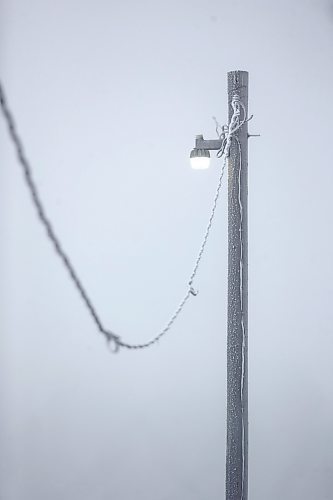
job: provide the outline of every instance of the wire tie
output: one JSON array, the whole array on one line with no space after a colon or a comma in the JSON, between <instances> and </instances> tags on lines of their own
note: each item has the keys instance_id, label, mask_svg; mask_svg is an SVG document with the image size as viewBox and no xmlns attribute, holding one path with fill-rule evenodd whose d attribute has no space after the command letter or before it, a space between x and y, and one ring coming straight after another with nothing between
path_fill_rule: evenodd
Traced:
<instances>
[{"instance_id":1,"label":"wire tie","mask_svg":"<svg viewBox=\"0 0 333 500\"><path fill-rule=\"evenodd\" d=\"M198 290L196 290L192 287L190 288L190 292L193 296L197 296L198 294Z\"/></svg>"}]
</instances>

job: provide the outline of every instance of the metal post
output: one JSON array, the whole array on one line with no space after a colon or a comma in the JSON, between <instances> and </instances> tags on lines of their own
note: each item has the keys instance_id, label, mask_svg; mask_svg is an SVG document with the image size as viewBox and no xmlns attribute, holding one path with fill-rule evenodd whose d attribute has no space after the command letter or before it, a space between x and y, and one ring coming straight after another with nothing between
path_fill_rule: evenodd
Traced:
<instances>
[{"instance_id":1,"label":"metal post","mask_svg":"<svg viewBox=\"0 0 333 500\"><path fill-rule=\"evenodd\" d=\"M248 129L247 122L233 135L228 163L228 314L227 355L227 436L226 459L226 500L247 500L248 496L248 347L248 325L247 316L248 294L248 261L247 238L247 202L248 184L247 180L248 160ZM233 71L228 73L228 91L229 123L233 112L231 102L234 96L238 94L247 114L248 108L248 73L244 71Z\"/></svg>"}]
</instances>

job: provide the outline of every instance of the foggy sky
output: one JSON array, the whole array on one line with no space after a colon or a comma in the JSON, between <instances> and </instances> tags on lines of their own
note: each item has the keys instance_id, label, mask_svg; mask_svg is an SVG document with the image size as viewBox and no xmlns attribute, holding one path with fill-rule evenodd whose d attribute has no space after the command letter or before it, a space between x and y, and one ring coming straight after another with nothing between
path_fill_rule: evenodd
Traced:
<instances>
[{"instance_id":1,"label":"foggy sky","mask_svg":"<svg viewBox=\"0 0 333 500\"><path fill-rule=\"evenodd\" d=\"M227 119L226 72L238 69L249 71L250 132L262 134L249 143L249 500L331 500L333 496L333 371L331 358L333 345L332 188L332 95L333 3L326 0L238 1L84 1L0 0L1 77L50 219L106 326L129 342L147 341L166 325L184 294L207 225L219 175L219 159L213 159L210 171L191 171L188 158L196 133L215 139L214 115L224 124ZM0 122L1 160L0 198L1 270L1 326L0 498L4 500L217 500L224 499L225 456L226 384L227 207L225 182L209 241L195 284L200 293L192 298L170 332L155 346L144 351L110 353L39 225L2 118Z\"/></svg>"}]
</instances>

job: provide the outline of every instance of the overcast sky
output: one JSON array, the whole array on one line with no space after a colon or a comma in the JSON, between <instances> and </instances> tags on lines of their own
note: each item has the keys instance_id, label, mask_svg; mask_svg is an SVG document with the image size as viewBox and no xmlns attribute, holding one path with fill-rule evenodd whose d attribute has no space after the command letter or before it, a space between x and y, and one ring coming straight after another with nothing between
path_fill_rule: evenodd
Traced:
<instances>
[{"instance_id":1,"label":"overcast sky","mask_svg":"<svg viewBox=\"0 0 333 500\"><path fill-rule=\"evenodd\" d=\"M250 71L250 132L262 135L249 141L249 500L331 500L333 496L333 376L332 157L333 3L327 0L261 1L191 0L93 1L0 0L1 77L49 216L106 326L130 343L147 341L166 325L184 294L210 214L219 173L220 161L214 158L209 171L192 171L187 158L197 133L215 139L214 114L223 123L227 122L227 71L239 69ZM0 120L1 349L0 370L1 409L0 416L0 499L7 500L217 500L224 499L225 461L226 377L227 209L225 182L209 242L195 285L200 294L191 298L172 330L155 346L144 351L109 352L38 222L4 123Z\"/></svg>"}]
</instances>

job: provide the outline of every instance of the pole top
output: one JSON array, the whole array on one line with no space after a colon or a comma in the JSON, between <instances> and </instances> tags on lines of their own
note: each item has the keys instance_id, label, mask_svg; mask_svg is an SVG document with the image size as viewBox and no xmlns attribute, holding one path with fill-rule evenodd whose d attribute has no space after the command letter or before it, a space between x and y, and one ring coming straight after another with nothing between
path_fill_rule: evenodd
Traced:
<instances>
[{"instance_id":1,"label":"pole top","mask_svg":"<svg viewBox=\"0 0 333 500\"><path fill-rule=\"evenodd\" d=\"M249 78L249 73L246 71L236 70L228 72L227 76L228 86L228 90L229 98L231 98L233 93L237 92L240 96L242 100L247 101L247 90Z\"/></svg>"}]
</instances>

